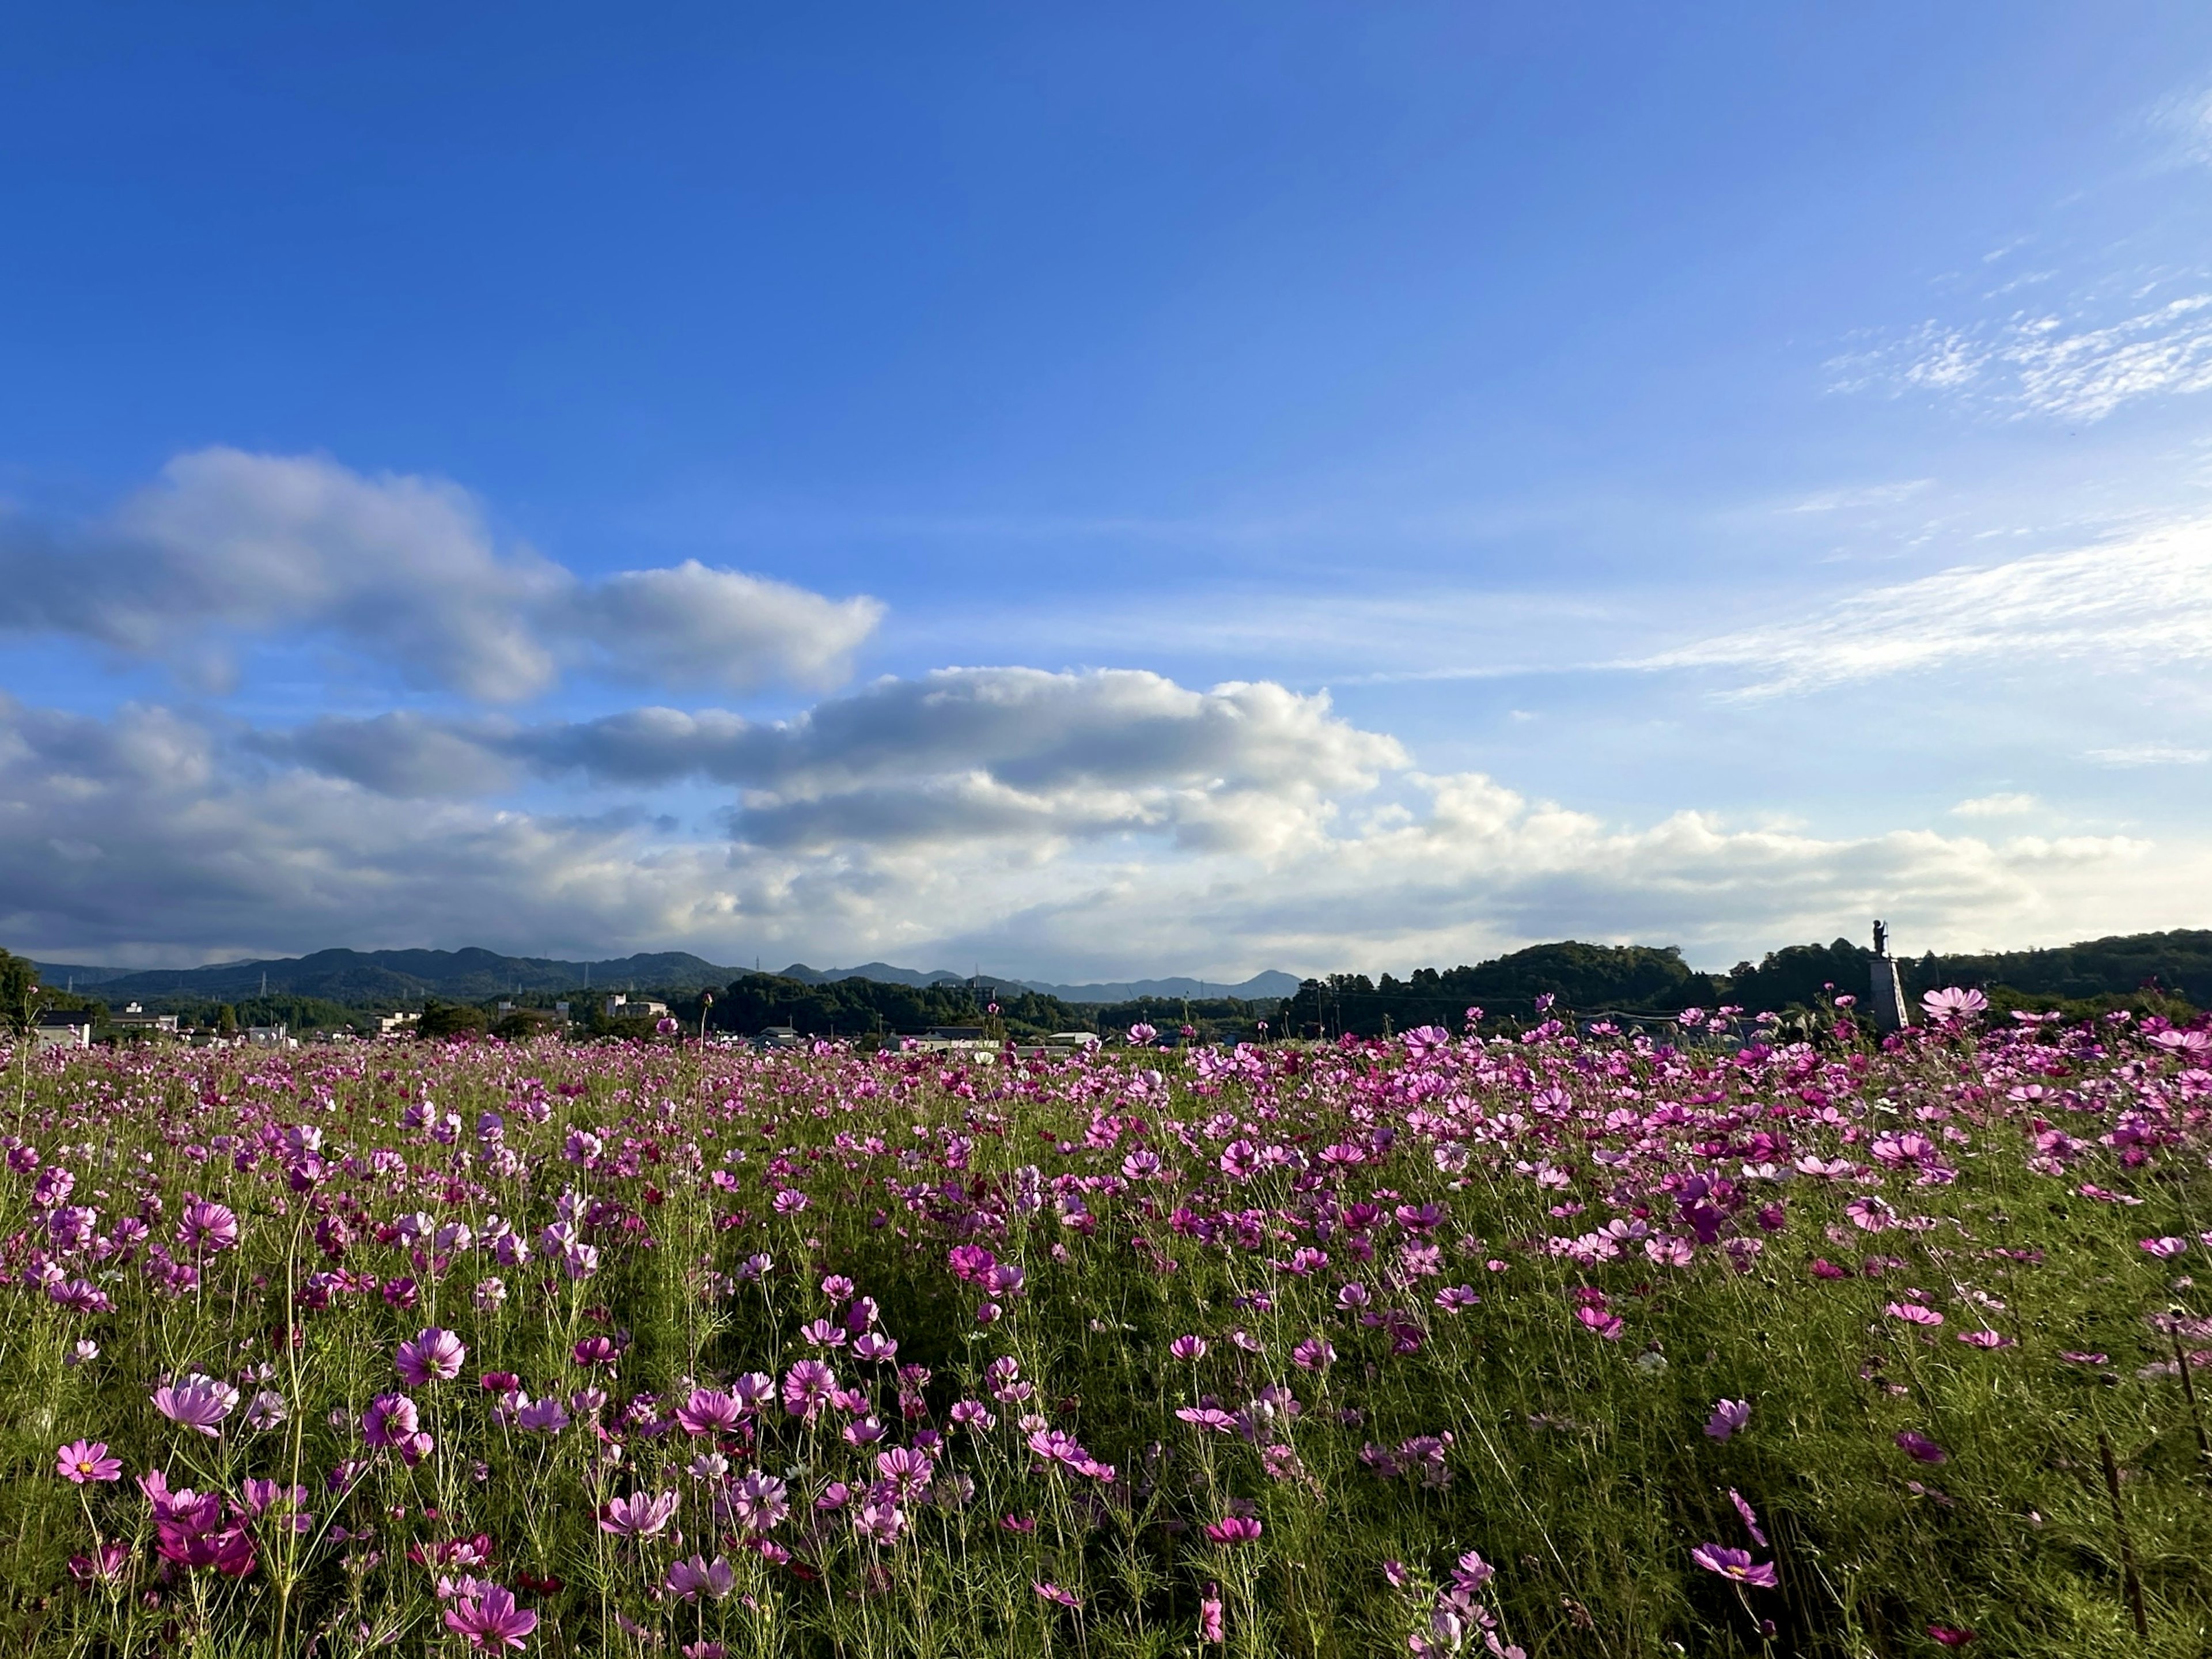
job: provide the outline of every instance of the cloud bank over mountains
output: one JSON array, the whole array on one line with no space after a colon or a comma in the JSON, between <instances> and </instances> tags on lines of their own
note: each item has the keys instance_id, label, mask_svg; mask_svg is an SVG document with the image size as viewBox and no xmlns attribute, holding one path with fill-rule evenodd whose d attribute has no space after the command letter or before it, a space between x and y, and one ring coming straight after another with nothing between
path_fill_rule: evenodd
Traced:
<instances>
[{"instance_id":1,"label":"cloud bank over mountains","mask_svg":"<svg viewBox=\"0 0 2212 1659\"><path fill-rule=\"evenodd\" d=\"M216 684L209 665L259 640L314 636L388 676L419 705L256 725L203 696L140 699L100 715L0 696L0 931L41 954L148 964L320 948L471 941L532 952L684 947L720 960L758 954L853 959L935 951L1077 976L1168 963L1224 976L1260 960L1299 968L1458 960L1542 936L1668 939L1716 962L1879 910L1909 910L1928 940L2027 939L2168 923L2172 883L2212 877L2207 859L2127 833L2055 831L2034 795L1991 794L1945 811L1951 829L1828 833L1686 809L1627 823L1528 795L1482 769L1425 770L1409 745L1345 714L1325 692L1249 679L1197 689L1137 668L954 667L861 682L780 717L719 705L715 694L839 683L884 609L692 562L588 580L495 535L468 495L434 478L357 476L327 459L191 453L95 523L0 528L4 624L182 669L190 689ZM2212 530L2191 522L2107 545L1872 588L1797 618L1646 657L1632 674L1704 674L1721 696L1800 696L1838 684L2031 650L2053 660L2130 647L2190 662L2203 657ZM708 698L562 718L529 705L588 680L603 702L630 684ZM95 554L115 579L82 580Z\"/></svg>"}]
</instances>

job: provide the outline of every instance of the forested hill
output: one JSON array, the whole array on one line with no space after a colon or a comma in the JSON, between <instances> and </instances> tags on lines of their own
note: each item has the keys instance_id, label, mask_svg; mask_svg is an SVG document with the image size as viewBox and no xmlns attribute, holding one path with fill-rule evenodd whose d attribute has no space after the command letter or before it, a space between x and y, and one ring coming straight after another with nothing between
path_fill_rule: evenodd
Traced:
<instances>
[{"instance_id":1,"label":"forested hill","mask_svg":"<svg viewBox=\"0 0 2212 1659\"><path fill-rule=\"evenodd\" d=\"M1300 1035L1346 1030L1367 1036L1423 1024L1459 1028L1470 1006L1507 1018L1534 1017L1538 999L1547 994L1565 1010L1661 1012L1730 1004L1755 1012L1814 1006L1832 992L1865 994L1873 951L1841 938L1830 944L1788 946L1719 975L1692 969L1674 947L1611 946L1569 942L1534 946L1472 966L1416 970L1407 979L1340 974L1304 982L1283 1014L1283 1030ZM1904 958L1900 972L1910 998L1944 985L1981 987L2013 1006L2125 1000L2151 994L2212 1007L2212 931L2178 931L2106 938L2042 950Z\"/></svg>"}]
</instances>

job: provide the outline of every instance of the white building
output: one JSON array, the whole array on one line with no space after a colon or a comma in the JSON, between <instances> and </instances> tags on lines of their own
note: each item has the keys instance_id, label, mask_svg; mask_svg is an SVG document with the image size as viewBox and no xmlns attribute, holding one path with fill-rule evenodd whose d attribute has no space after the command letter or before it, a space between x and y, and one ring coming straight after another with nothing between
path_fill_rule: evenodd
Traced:
<instances>
[{"instance_id":1,"label":"white building","mask_svg":"<svg viewBox=\"0 0 2212 1659\"><path fill-rule=\"evenodd\" d=\"M669 1014L668 1006L661 1001L647 998L634 999L622 993L609 996L603 1007L606 1018L659 1018Z\"/></svg>"},{"instance_id":2,"label":"white building","mask_svg":"<svg viewBox=\"0 0 2212 1659\"><path fill-rule=\"evenodd\" d=\"M33 1029L35 1048L40 1051L58 1048L89 1048L94 1018L89 1012L76 1010L49 1010L40 1013Z\"/></svg>"}]
</instances>

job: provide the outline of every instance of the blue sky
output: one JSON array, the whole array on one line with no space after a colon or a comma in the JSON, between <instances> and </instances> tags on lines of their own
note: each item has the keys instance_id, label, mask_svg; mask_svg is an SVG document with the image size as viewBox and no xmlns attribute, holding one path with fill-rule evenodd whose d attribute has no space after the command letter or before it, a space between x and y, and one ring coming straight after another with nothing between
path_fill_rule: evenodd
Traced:
<instances>
[{"instance_id":1,"label":"blue sky","mask_svg":"<svg viewBox=\"0 0 2212 1659\"><path fill-rule=\"evenodd\" d=\"M2130 4L1813 8L1513 6L726 9L213 7L149 13L13 7L0 82L0 937L47 957L171 963L347 942L581 952L683 946L720 959L970 961L1036 976L1413 968L1560 936L1676 943L1709 966L1888 916L1905 949L2018 945L2212 918L2212 12Z\"/></svg>"}]
</instances>

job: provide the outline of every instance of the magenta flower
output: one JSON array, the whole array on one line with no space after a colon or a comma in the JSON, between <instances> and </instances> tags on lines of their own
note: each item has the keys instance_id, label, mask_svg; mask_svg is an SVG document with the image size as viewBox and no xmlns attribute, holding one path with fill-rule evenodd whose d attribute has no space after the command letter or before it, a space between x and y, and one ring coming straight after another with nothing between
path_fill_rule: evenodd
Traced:
<instances>
[{"instance_id":1,"label":"magenta flower","mask_svg":"<svg viewBox=\"0 0 2212 1659\"><path fill-rule=\"evenodd\" d=\"M1916 1431L1900 1431L1893 1437L1894 1443L1917 1461L1931 1464L1940 1464L1948 1461L1949 1455L1939 1444Z\"/></svg>"},{"instance_id":2,"label":"magenta flower","mask_svg":"<svg viewBox=\"0 0 2212 1659\"><path fill-rule=\"evenodd\" d=\"M1041 1599L1067 1608L1077 1609L1082 1606L1080 1599L1069 1591L1049 1581L1033 1582L1033 1590ZM1150 1028L1140 1026L1133 1029L1149 1030Z\"/></svg>"},{"instance_id":3,"label":"magenta flower","mask_svg":"<svg viewBox=\"0 0 2212 1659\"><path fill-rule=\"evenodd\" d=\"M725 1391L695 1389L686 1403L677 1409L677 1419L687 1434L696 1437L726 1432L735 1429L741 1421L744 1412L738 1401Z\"/></svg>"},{"instance_id":4,"label":"magenta flower","mask_svg":"<svg viewBox=\"0 0 2212 1659\"><path fill-rule=\"evenodd\" d=\"M2188 1241L2184 1237L2167 1236L2139 1240L2139 1248L2158 1260L2169 1260L2182 1254L2187 1248Z\"/></svg>"},{"instance_id":5,"label":"magenta flower","mask_svg":"<svg viewBox=\"0 0 2212 1659\"><path fill-rule=\"evenodd\" d=\"M731 1507L742 1528L749 1533L764 1534L775 1528L788 1515L790 1508L787 1482L754 1470L740 1480L731 1494Z\"/></svg>"},{"instance_id":6,"label":"magenta flower","mask_svg":"<svg viewBox=\"0 0 2212 1659\"><path fill-rule=\"evenodd\" d=\"M1324 1370L1334 1363L1337 1356L1333 1346L1325 1339L1317 1335L1303 1340L1292 1351L1292 1360L1302 1369L1309 1370Z\"/></svg>"},{"instance_id":7,"label":"magenta flower","mask_svg":"<svg viewBox=\"0 0 2212 1659\"><path fill-rule=\"evenodd\" d=\"M420 1431L419 1413L415 1402L402 1394L382 1394L374 1397L362 1416L363 1439L371 1448L398 1447Z\"/></svg>"},{"instance_id":8,"label":"magenta flower","mask_svg":"<svg viewBox=\"0 0 2212 1659\"><path fill-rule=\"evenodd\" d=\"M177 1382L158 1389L150 1398L156 1410L173 1422L195 1430L209 1437L217 1437L221 1432L217 1425L236 1406L240 1396L236 1389L197 1372Z\"/></svg>"},{"instance_id":9,"label":"magenta flower","mask_svg":"<svg viewBox=\"0 0 2212 1659\"><path fill-rule=\"evenodd\" d=\"M1144 1046L1151 1044L1158 1036L1158 1030L1149 1024L1140 1022L1131 1026L1128 1030L1128 1040L1133 1045Z\"/></svg>"},{"instance_id":10,"label":"magenta flower","mask_svg":"<svg viewBox=\"0 0 2212 1659\"><path fill-rule=\"evenodd\" d=\"M1907 1322L1928 1328L1941 1327L1944 1322L1944 1316L1939 1311L1912 1303L1885 1304L1884 1311L1888 1316Z\"/></svg>"},{"instance_id":11,"label":"magenta flower","mask_svg":"<svg viewBox=\"0 0 2212 1659\"><path fill-rule=\"evenodd\" d=\"M1215 1544L1234 1546L1255 1541L1262 1534L1263 1526L1257 1518L1232 1515L1204 1526L1205 1535Z\"/></svg>"},{"instance_id":12,"label":"magenta flower","mask_svg":"<svg viewBox=\"0 0 2212 1659\"><path fill-rule=\"evenodd\" d=\"M787 1373L781 1394L787 1415L813 1419L836 1386L836 1374L825 1362L806 1358L795 1363Z\"/></svg>"},{"instance_id":13,"label":"magenta flower","mask_svg":"<svg viewBox=\"0 0 2212 1659\"><path fill-rule=\"evenodd\" d=\"M1225 1641L1224 1609L1216 1585L1210 1584L1206 1596L1201 1600L1200 1610L1200 1640L1202 1644L1223 1644Z\"/></svg>"},{"instance_id":14,"label":"magenta flower","mask_svg":"<svg viewBox=\"0 0 2212 1659\"><path fill-rule=\"evenodd\" d=\"M619 1536L644 1537L656 1535L665 1528L674 1516L680 1502L676 1492L668 1492L652 1497L640 1494L611 1499L602 1508L599 1517L600 1530Z\"/></svg>"},{"instance_id":15,"label":"magenta flower","mask_svg":"<svg viewBox=\"0 0 2212 1659\"><path fill-rule=\"evenodd\" d=\"M2006 1337L1993 1330L1985 1329L1958 1333L1955 1339L1961 1343L1981 1349L1992 1351L2014 1346L2014 1339Z\"/></svg>"},{"instance_id":16,"label":"magenta flower","mask_svg":"<svg viewBox=\"0 0 2212 1659\"><path fill-rule=\"evenodd\" d=\"M1764 1588L1776 1588L1778 1577L1772 1563L1755 1563L1748 1551L1733 1549L1713 1543L1694 1547L1691 1557L1697 1564L1734 1582Z\"/></svg>"},{"instance_id":17,"label":"magenta flower","mask_svg":"<svg viewBox=\"0 0 2212 1659\"><path fill-rule=\"evenodd\" d=\"M1729 1496L1754 1543L1762 1547L1768 1547L1768 1540L1760 1527L1758 1516L1752 1505L1734 1488L1729 1488Z\"/></svg>"},{"instance_id":18,"label":"magenta flower","mask_svg":"<svg viewBox=\"0 0 2212 1659\"><path fill-rule=\"evenodd\" d=\"M218 1252L236 1246L240 1234L237 1215L225 1205L198 1200L188 1205L182 1212L175 1234L179 1246L193 1254Z\"/></svg>"},{"instance_id":19,"label":"magenta flower","mask_svg":"<svg viewBox=\"0 0 2212 1659\"><path fill-rule=\"evenodd\" d=\"M455 1334L437 1327L422 1330L412 1341L402 1342L396 1353L396 1370L410 1386L423 1387L434 1380L448 1381L459 1377L467 1350Z\"/></svg>"},{"instance_id":20,"label":"magenta flower","mask_svg":"<svg viewBox=\"0 0 2212 1659\"><path fill-rule=\"evenodd\" d=\"M110 1455L107 1443L80 1440L60 1448L58 1456L58 1474L75 1484L118 1481L121 1475L121 1462Z\"/></svg>"},{"instance_id":21,"label":"magenta flower","mask_svg":"<svg viewBox=\"0 0 2212 1659\"><path fill-rule=\"evenodd\" d=\"M1169 1351L1172 1358L1179 1361L1191 1363L1204 1358L1210 1346L1203 1337L1194 1334L1180 1335L1170 1344Z\"/></svg>"},{"instance_id":22,"label":"magenta flower","mask_svg":"<svg viewBox=\"0 0 2212 1659\"><path fill-rule=\"evenodd\" d=\"M728 1560L719 1555L710 1563L696 1553L690 1558L671 1565L665 1582L669 1593L689 1601L696 1601L702 1592L719 1601L735 1591L735 1572Z\"/></svg>"},{"instance_id":23,"label":"magenta flower","mask_svg":"<svg viewBox=\"0 0 2212 1659\"><path fill-rule=\"evenodd\" d=\"M1981 990L1972 988L1947 988L1925 993L1921 1000L1921 1006L1929 1018L1940 1023L1950 1024L1961 1023L1986 1012L1989 1006L1988 999Z\"/></svg>"},{"instance_id":24,"label":"magenta flower","mask_svg":"<svg viewBox=\"0 0 2212 1659\"><path fill-rule=\"evenodd\" d=\"M1746 1427L1752 1410L1749 1401L1724 1399L1717 1401L1705 1429L1705 1435L1717 1441L1725 1442Z\"/></svg>"},{"instance_id":25,"label":"magenta flower","mask_svg":"<svg viewBox=\"0 0 2212 1659\"><path fill-rule=\"evenodd\" d=\"M523 1430L546 1434L556 1434L567 1426L570 1420L568 1412L557 1398L550 1397L522 1405L516 1414L516 1422Z\"/></svg>"},{"instance_id":26,"label":"magenta flower","mask_svg":"<svg viewBox=\"0 0 2212 1659\"><path fill-rule=\"evenodd\" d=\"M99 1583L110 1584L119 1583L130 1558L129 1547L118 1541L101 1544L94 1554L76 1553L69 1559L68 1569L72 1577L82 1583Z\"/></svg>"},{"instance_id":27,"label":"magenta flower","mask_svg":"<svg viewBox=\"0 0 2212 1659\"><path fill-rule=\"evenodd\" d=\"M540 1617L536 1612L518 1607L511 1592L501 1586L486 1586L478 1595L459 1597L443 1616L447 1627L465 1638L471 1649L522 1649L529 1634L536 1629Z\"/></svg>"}]
</instances>

